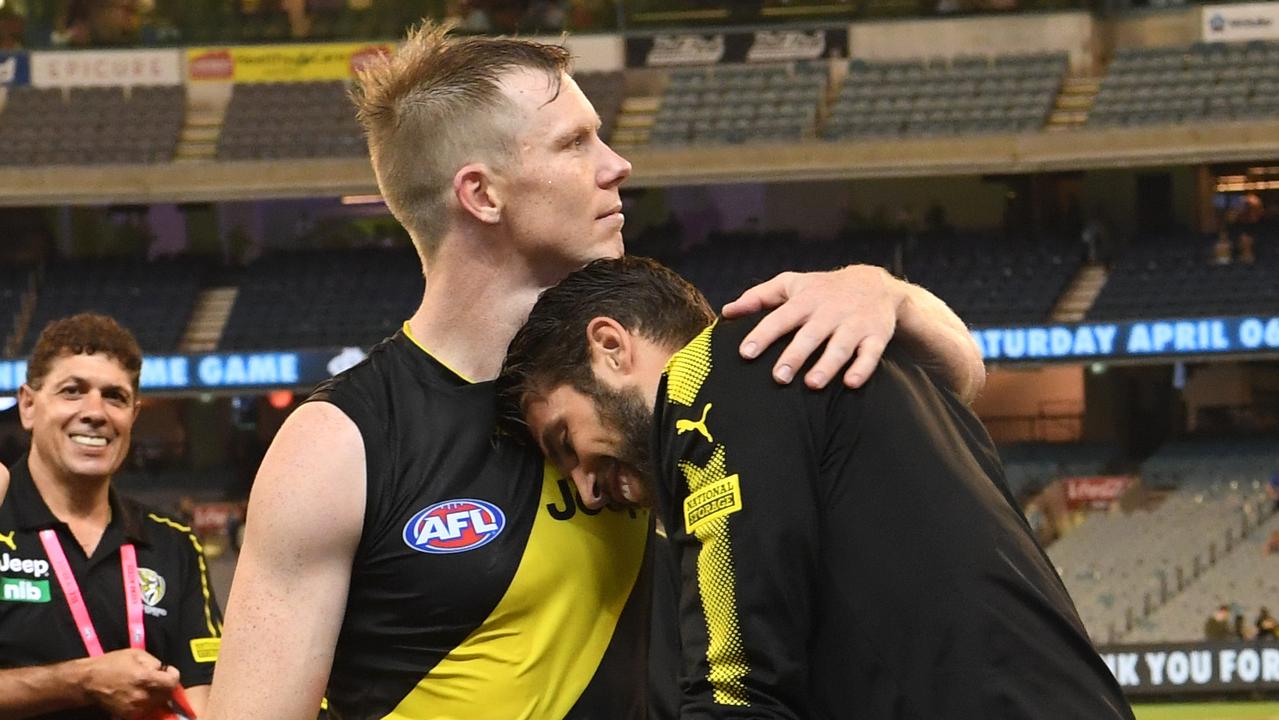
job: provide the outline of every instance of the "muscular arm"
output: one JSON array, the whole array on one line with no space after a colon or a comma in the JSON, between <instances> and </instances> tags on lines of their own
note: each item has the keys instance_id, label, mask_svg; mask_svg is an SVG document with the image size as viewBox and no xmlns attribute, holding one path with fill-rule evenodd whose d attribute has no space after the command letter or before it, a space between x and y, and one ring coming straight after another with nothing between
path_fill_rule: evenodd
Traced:
<instances>
[{"instance_id":1,"label":"muscular arm","mask_svg":"<svg viewBox=\"0 0 1279 720\"><path fill-rule=\"evenodd\" d=\"M319 710L343 615L354 554L360 536L365 499L365 456L361 437L352 420L328 403L307 403L296 410L283 425L263 460L250 499L245 539L228 604L224 634L205 720L311 720Z\"/></svg>"},{"instance_id":2,"label":"muscular arm","mask_svg":"<svg viewBox=\"0 0 1279 720\"><path fill-rule=\"evenodd\" d=\"M804 377L807 386L818 389L842 372L845 385L857 389L871 376L888 342L895 336L907 346L914 360L927 368L966 402L971 402L985 385L985 370L980 351L964 324L945 303L924 288L893 278L885 269L876 266L856 265L825 273L783 273L745 292L742 297L723 308L725 317L738 317L775 307L742 342L742 357L753 358L788 332L796 331L794 338L775 364L774 377L781 383L789 383L795 372L825 342L825 351Z\"/></svg>"}]
</instances>

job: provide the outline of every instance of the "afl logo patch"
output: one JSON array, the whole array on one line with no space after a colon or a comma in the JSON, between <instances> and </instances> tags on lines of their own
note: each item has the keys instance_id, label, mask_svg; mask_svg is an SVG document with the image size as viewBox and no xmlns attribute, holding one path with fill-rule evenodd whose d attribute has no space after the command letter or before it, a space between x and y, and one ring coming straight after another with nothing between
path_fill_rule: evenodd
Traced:
<instances>
[{"instance_id":1,"label":"afl logo patch","mask_svg":"<svg viewBox=\"0 0 1279 720\"><path fill-rule=\"evenodd\" d=\"M501 533L505 526L505 516L501 509L489 502L471 499L455 499L434 504L416 513L404 526L403 539L407 545L417 551L434 554L450 554L473 550L489 543Z\"/></svg>"}]
</instances>

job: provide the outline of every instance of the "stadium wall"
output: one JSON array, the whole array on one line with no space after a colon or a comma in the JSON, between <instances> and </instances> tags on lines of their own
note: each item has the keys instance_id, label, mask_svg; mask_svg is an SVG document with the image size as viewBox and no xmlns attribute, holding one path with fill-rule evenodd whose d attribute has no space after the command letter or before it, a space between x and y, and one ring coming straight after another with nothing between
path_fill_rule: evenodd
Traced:
<instances>
[{"instance_id":1,"label":"stadium wall","mask_svg":"<svg viewBox=\"0 0 1279 720\"><path fill-rule=\"evenodd\" d=\"M922 55L947 57L980 54L1066 52L1075 72L1086 71L1092 67L1094 55L1094 20L1087 11L1003 16L889 21L850 25L850 55L855 58L877 60L916 58Z\"/></svg>"}]
</instances>

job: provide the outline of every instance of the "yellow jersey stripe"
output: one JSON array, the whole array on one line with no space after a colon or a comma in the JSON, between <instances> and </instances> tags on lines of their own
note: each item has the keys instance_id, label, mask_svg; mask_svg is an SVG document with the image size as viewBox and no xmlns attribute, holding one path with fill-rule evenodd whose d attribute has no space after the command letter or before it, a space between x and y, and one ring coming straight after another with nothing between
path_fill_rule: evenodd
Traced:
<instances>
[{"instance_id":1,"label":"yellow jersey stripe","mask_svg":"<svg viewBox=\"0 0 1279 720\"><path fill-rule=\"evenodd\" d=\"M749 665L741 635L735 592L735 569L727 515L704 521L684 530L702 543L697 556L698 588L707 630L708 679L712 687L715 702L722 705L749 706L749 697L743 680L749 672ZM665 370L667 378L667 400L672 404L692 408L702 387L712 368L711 338L716 325L712 324L669 360ZM704 468L685 462L679 463L679 468L686 481L690 496L726 479L727 467L724 445L713 442L708 428L703 428L714 449L710 460ZM706 422L708 406L702 411L702 424Z\"/></svg>"},{"instance_id":2,"label":"yellow jersey stripe","mask_svg":"<svg viewBox=\"0 0 1279 720\"><path fill-rule=\"evenodd\" d=\"M409 321L407 319L403 324L403 331L406 337L419 349L465 382L471 384L476 384L476 381L463 374L452 367L425 347L412 333Z\"/></svg>"},{"instance_id":3,"label":"yellow jersey stripe","mask_svg":"<svg viewBox=\"0 0 1279 720\"><path fill-rule=\"evenodd\" d=\"M735 569L727 515L703 522L690 531L702 544L697 559L698 588L707 627L707 656L710 682L715 702L722 705L749 706L749 698L743 681L749 672L749 665L741 635L735 593ZM711 459L704 469L689 463L680 463L679 467L687 482L691 494L722 480L726 473L725 453L722 445L717 445Z\"/></svg>"},{"instance_id":4,"label":"yellow jersey stripe","mask_svg":"<svg viewBox=\"0 0 1279 720\"><path fill-rule=\"evenodd\" d=\"M711 370L710 340L716 323L708 327L684 348L671 357L666 366L665 371L667 378L667 398L669 402L687 407L692 407L703 383Z\"/></svg>"},{"instance_id":5,"label":"yellow jersey stripe","mask_svg":"<svg viewBox=\"0 0 1279 720\"><path fill-rule=\"evenodd\" d=\"M190 527L153 513L148 513L148 518L156 522L180 531L186 535L195 549L200 577L206 623L211 637L221 637L221 625L213 620L210 585L207 566L202 545Z\"/></svg>"},{"instance_id":6,"label":"yellow jersey stripe","mask_svg":"<svg viewBox=\"0 0 1279 720\"><path fill-rule=\"evenodd\" d=\"M511 720L565 717L591 681L610 642L643 563L648 525L647 517L631 518L628 514L606 510L592 517L579 512L571 521L557 520L539 509L520 564L506 592L484 623L438 663L386 718L393 720L414 720L425 717L476 720ZM559 476L550 464L544 465L541 507L560 502Z\"/></svg>"}]
</instances>

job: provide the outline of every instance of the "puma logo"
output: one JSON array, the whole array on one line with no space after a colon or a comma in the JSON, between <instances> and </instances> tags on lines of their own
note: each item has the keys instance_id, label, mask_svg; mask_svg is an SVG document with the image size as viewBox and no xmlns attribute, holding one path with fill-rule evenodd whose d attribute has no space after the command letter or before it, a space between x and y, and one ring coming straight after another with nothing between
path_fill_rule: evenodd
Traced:
<instances>
[{"instance_id":1,"label":"puma logo","mask_svg":"<svg viewBox=\"0 0 1279 720\"><path fill-rule=\"evenodd\" d=\"M702 412L701 419L695 422L690 420L684 419L677 420L676 425L677 435L690 431L696 431L701 435L709 442L714 442L711 434L706 424L707 416L712 407L712 403L707 403L704 407Z\"/></svg>"},{"instance_id":2,"label":"puma logo","mask_svg":"<svg viewBox=\"0 0 1279 720\"><path fill-rule=\"evenodd\" d=\"M12 530L7 535L0 533L0 542L2 542L9 547L10 551L17 552L15 537L16 530Z\"/></svg>"}]
</instances>

